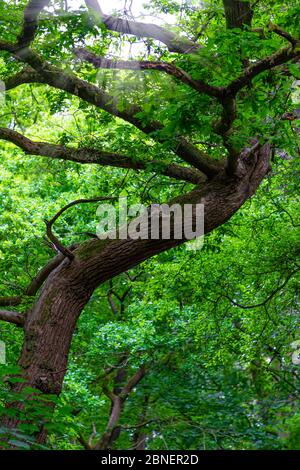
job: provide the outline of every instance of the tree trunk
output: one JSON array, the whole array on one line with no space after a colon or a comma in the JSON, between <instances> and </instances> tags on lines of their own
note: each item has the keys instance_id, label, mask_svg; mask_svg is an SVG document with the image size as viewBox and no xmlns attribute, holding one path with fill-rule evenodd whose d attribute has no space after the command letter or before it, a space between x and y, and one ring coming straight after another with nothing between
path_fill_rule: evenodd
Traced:
<instances>
[{"instance_id":1,"label":"tree trunk","mask_svg":"<svg viewBox=\"0 0 300 470\"><path fill-rule=\"evenodd\" d=\"M246 1L230 0L223 0L224 9L225 13L226 21L226 25L227 29L238 28L242 29L246 25L251 27L252 16L252 12L250 2Z\"/></svg>"},{"instance_id":2,"label":"tree trunk","mask_svg":"<svg viewBox=\"0 0 300 470\"><path fill-rule=\"evenodd\" d=\"M133 435L133 449L136 450L146 450L146 443L147 435L144 430L145 422L146 424L147 415L149 404L149 395L145 395L142 406L142 410L138 418L136 427L135 431Z\"/></svg>"},{"instance_id":3,"label":"tree trunk","mask_svg":"<svg viewBox=\"0 0 300 470\"><path fill-rule=\"evenodd\" d=\"M131 240L106 240L92 239L79 246L74 252L75 256L74 260L65 259L49 276L35 305L25 321L25 339L19 363L22 369L25 380L24 384L17 384L14 389L18 391L26 385L48 394L60 395L67 366L68 355L73 334L78 317L95 289L104 282L144 261L154 255L183 243L184 240L171 239L167 240ZM204 214L205 234L226 222L256 190L269 169L270 146L266 144L250 156L244 155L241 159L238 178L230 179L223 173L208 183L172 201L181 204L204 204ZM15 427L18 423L17 419L6 418L3 423L9 427ZM47 433L41 432L39 440L44 441Z\"/></svg>"},{"instance_id":4,"label":"tree trunk","mask_svg":"<svg viewBox=\"0 0 300 470\"><path fill-rule=\"evenodd\" d=\"M94 447L95 450L104 450L109 448L119 436L120 430L116 427L119 421L123 407L124 403L120 397L116 396L113 403L108 424L106 429L101 438Z\"/></svg>"},{"instance_id":5,"label":"tree trunk","mask_svg":"<svg viewBox=\"0 0 300 470\"><path fill-rule=\"evenodd\" d=\"M57 272L53 272L49 277L43 288L40 296L33 308L28 314L24 324L25 336L21 355L18 363L23 373L24 382L15 384L13 388L13 392L20 392L25 386L39 390L44 394L56 395L60 394L67 367L68 354L73 333L79 316L83 308L87 303L92 292L77 285L72 285L72 280L69 276L68 261ZM9 428L13 428L19 423L19 418L3 418L3 425ZM41 429L41 433L37 437L37 441L44 442L46 437L45 430ZM22 409L22 403L9 405L18 409ZM50 402L46 405L50 408L54 406Z\"/></svg>"}]
</instances>

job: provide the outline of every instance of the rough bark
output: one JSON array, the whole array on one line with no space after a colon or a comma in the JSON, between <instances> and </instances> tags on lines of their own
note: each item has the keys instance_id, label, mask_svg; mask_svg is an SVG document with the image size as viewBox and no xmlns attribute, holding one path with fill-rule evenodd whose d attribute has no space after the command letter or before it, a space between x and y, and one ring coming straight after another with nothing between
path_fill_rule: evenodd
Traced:
<instances>
[{"instance_id":1,"label":"rough bark","mask_svg":"<svg viewBox=\"0 0 300 470\"><path fill-rule=\"evenodd\" d=\"M65 259L49 276L45 283L39 298L31 312L27 316L24 327L25 331L25 340L19 363L22 368L25 382L15 386L16 391L26 385L48 394L59 394L67 368L68 353L78 317L95 289L104 282L144 261L154 255L183 243L185 241L172 238L168 240L131 240L101 240L97 239L89 240L74 250L75 257L72 261ZM250 155L245 151L241 158L238 178L229 178L224 171L201 189L197 188L173 201L182 204L204 204L205 222L205 234L226 222L256 190L269 170L270 145L266 144ZM18 419L7 419L4 424L9 427L15 427ZM115 404L114 416L119 413L118 403ZM40 437L41 442L47 436L43 432Z\"/></svg>"},{"instance_id":2,"label":"rough bark","mask_svg":"<svg viewBox=\"0 0 300 470\"><path fill-rule=\"evenodd\" d=\"M0 310L0 320L2 320L11 323L21 326L24 324L24 316L18 312L4 310Z\"/></svg>"},{"instance_id":3,"label":"rough bark","mask_svg":"<svg viewBox=\"0 0 300 470\"><path fill-rule=\"evenodd\" d=\"M76 162L82 164L95 164L103 166L108 166L128 169L141 170L149 170L149 168L159 168L158 173L176 179L190 182L197 184L206 179L205 175L195 168L189 168L173 163L167 164L157 160L145 161L139 158L134 158L125 154L121 154L92 148L78 148L66 147L62 145L57 145L45 142L37 142L30 139L12 129L4 128L0 128L0 138L16 145L29 155L37 155L46 157L52 159L59 159Z\"/></svg>"},{"instance_id":4,"label":"rough bark","mask_svg":"<svg viewBox=\"0 0 300 470\"><path fill-rule=\"evenodd\" d=\"M146 366L142 365L129 379L123 387L122 384L126 377L126 367L120 369L115 378L113 391L106 390L106 395L111 399L111 406L109 420L105 431L93 448L96 450L103 450L111 448L121 433L121 427L119 423L122 411L123 411L125 403L132 391L144 377L146 373Z\"/></svg>"},{"instance_id":5,"label":"rough bark","mask_svg":"<svg viewBox=\"0 0 300 470\"><path fill-rule=\"evenodd\" d=\"M25 339L19 363L25 382L14 386L14 390L19 391L26 385L45 393L58 395L62 388L72 337L78 317L94 291L98 286L156 254L177 246L185 240L171 239L124 240L104 241L96 239L90 240L73 249L74 257L66 258L60 255L53 264L43 271L33 287L26 295L35 294L41 285L40 281L45 282L39 297L32 310L28 312L24 323ZM229 153L227 169L224 162L219 163L183 137L178 136L171 141L170 147L180 158L195 168L190 169L169 165L163 174L181 179L183 173L196 183L194 170L199 176L199 170L207 176L208 182L171 202L182 204L204 204L205 224L205 234L226 222L256 190L269 170L270 145L255 145L250 152L245 150L241 155L232 147L228 134L236 117L235 95L259 73L298 57L298 49L289 47L251 65L246 66L241 75L221 90L193 80L184 72L170 64L142 63L143 68L155 68L167 73L196 90L220 101L223 111L221 118L217 123L215 132L222 136L225 147ZM64 91L132 124L145 133L151 135L156 134L156 140L165 144L165 138L160 136L163 124L151 120L147 123L138 116L143 110L135 104L129 105L124 109L119 106L118 100L96 86L43 60L39 55L27 46L33 41L38 25L38 16L44 6L49 3L45 0L31 0L25 12L23 28L16 44L0 41L0 48L27 65L26 69L10 78L6 84L8 90L25 83L42 83ZM199 46L183 38L178 38L159 27L115 18L104 14L94 0L88 0L87 4L110 30L142 37L152 37L165 43L170 50L185 53L198 51ZM82 152L42 143L35 143L2 128L2 136L22 147L33 146L37 154L55 158L64 158L83 163L96 157L98 163L132 168L133 162L130 158L120 160L120 156L104 153ZM241 28L251 25L252 14L249 1L223 0L227 28ZM112 405L109 427L110 436L118 421L125 396L130 392L130 382L122 397L115 394L112 398ZM22 296L6 299L5 306L19 305ZM6 418L3 423L9 427L16 427L18 419ZM12 319L18 313L3 311L1 316ZM47 432L42 428L38 438L39 442L44 442ZM117 62L120 67L132 67L132 63ZM108 443L99 442L100 449Z\"/></svg>"},{"instance_id":6,"label":"rough bark","mask_svg":"<svg viewBox=\"0 0 300 470\"><path fill-rule=\"evenodd\" d=\"M246 1L232 0L223 0L224 9L225 13L226 21L226 26L228 29L237 28L242 28L246 25L250 27L252 19L252 13L251 6L250 2Z\"/></svg>"}]
</instances>

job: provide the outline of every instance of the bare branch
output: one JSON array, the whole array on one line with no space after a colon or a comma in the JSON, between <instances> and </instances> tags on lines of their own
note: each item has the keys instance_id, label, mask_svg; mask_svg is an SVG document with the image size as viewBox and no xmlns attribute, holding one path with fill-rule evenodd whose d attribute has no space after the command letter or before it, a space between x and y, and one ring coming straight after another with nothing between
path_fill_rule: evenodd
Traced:
<instances>
[{"instance_id":1,"label":"bare branch","mask_svg":"<svg viewBox=\"0 0 300 470\"><path fill-rule=\"evenodd\" d=\"M147 371L147 367L143 364L136 372L133 376L129 378L128 382L126 384L123 388L121 394L123 398L123 400L142 379L145 375Z\"/></svg>"},{"instance_id":2,"label":"bare branch","mask_svg":"<svg viewBox=\"0 0 300 470\"><path fill-rule=\"evenodd\" d=\"M118 198L116 197L105 197L101 196L101 197L90 198L86 199L81 199L75 200L69 203L58 211L49 222L52 226L56 220L68 209L73 206L76 205L84 203L91 203L108 200L115 200Z\"/></svg>"},{"instance_id":3,"label":"bare branch","mask_svg":"<svg viewBox=\"0 0 300 470\"><path fill-rule=\"evenodd\" d=\"M242 88L246 86L259 74L263 72L284 64L288 62L293 59L300 57L300 49L297 47L293 48L290 46L286 46L288 47L283 48L271 55L251 65L245 69L239 77L234 80L227 86L225 91L227 95L236 95ZM300 44L299 39L296 44Z\"/></svg>"},{"instance_id":4,"label":"bare branch","mask_svg":"<svg viewBox=\"0 0 300 470\"><path fill-rule=\"evenodd\" d=\"M56 220L67 210L71 207L80 204L87 203L91 203L108 200L116 200L118 197L95 197L97 198L81 199L75 200L65 206L58 211L49 221L45 220L47 235L52 242L60 253L72 260L75 258L74 253L68 248L63 245L58 238L54 235L52 231L52 227Z\"/></svg>"},{"instance_id":5,"label":"bare branch","mask_svg":"<svg viewBox=\"0 0 300 470\"><path fill-rule=\"evenodd\" d=\"M57 237L53 234L52 229L52 225L51 221L44 220L44 221L46 225L46 232L49 239L53 244L57 250L58 251L66 257L67 257L71 260L75 259L74 258L74 253L71 252L68 248L63 245Z\"/></svg>"},{"instance_id":6,"label":"bare branch","mask_svg":"<svg viewBox=\"0 0 300 470\"><path fill-rule=\"evenodd\" d=\"M53 270L64 260L64 256L62 254L58 254L45 265L38 273L25 290L22 295L16 296L4 296L0 297L0 306L16 306L20 304L23 300L24 296L35 296L39 289L48 277ZM71 246L70 245L69 250L73 250L78 246L75 244Z\"/></svg>"},{"instance_id":7,"label":"bare branch","mask_svg":"<svg viewBox=\"0 0 300 470\"><path fill-rule=\"evenodd\" d=\"M24 316L18 312L12 311L0 310L0 320L11 323L13 323L19 326L23 326L24 324Z\"/></svg>"},{"instance_id":8,"label":"bare branch","mask_svg":"<svg viewBox=\"0 0 300 470\"><path fill-rule=\"evenodd\" d=\"M291 43L294 48L296 46L298 41L294 38L287 32L278 26L270 22L269 25L269 31L273 32L282 37Z\"/></svg>"},{"instance_id":9,"label":"bare branch","mask_svg":"<svg viewBox=\"0 0 300 470\"><path fill-rule=\"evenodd\" d=\"M25 9L24 12L23 28L18 38L17 42L20 47L28 47L34 39L38 25L38 17L43 8L47 6L50 2L50 0L30 0Z\"/></svg>"},{"instance_id":10,"label":"bare branch","mask_svg":"<svg viewBox=\"0 0 300 470\"><path fill-rule=\"evenodd\" d=\"M113 60L97 56L91 52L83 48L78 48L73 51L79 59L89 62L97 68L132 70L156 70L164 72L170 75L199 92L204 93L212 97L221 97L223 89L221 88L212 86L200 80L195 80L186 72L171 63L155 61L142 61L132 60L128 61L122 60Z\"/></svg>"},{"instance_id":11,"label":"bare branch","mask_svg":"<svg viewBox=\"0 0 300 470\"><path fill-rule=\"evenodd\" d=\"M96 19L100 20L109 30L125 34L135 35L133 36L151 38L159 41L166 45L170 52L175 52L184 54L197 52L202 46L196 43L167 30L160 26L153 24L131 21L110 15L104 14L99 5L98 0L85 0L86 5Z\"/></svg>"},{"instance_id":12,"label":"bare branch","mask_svg":"<svg viewBox=\"0 0 300 470\"><path fill-rule=\"evenodd\" d=\"M141 170L150 170L175 179L187 181L196 184L198 184L206 179L205 175L198 170L193 168L186 168L176 164L169 164L159 161L152 160L148 162L117 153L98 150L90 148L70 148L60 145L51 144L43 142L36 142L31 140L19 133L11 129L5 128L0 128L0 138L13 143L29 154L43 156L54 159L61 159L83 164L98 164L104 166L109 166L128 169Z\"/></svg>"}]
</instances>

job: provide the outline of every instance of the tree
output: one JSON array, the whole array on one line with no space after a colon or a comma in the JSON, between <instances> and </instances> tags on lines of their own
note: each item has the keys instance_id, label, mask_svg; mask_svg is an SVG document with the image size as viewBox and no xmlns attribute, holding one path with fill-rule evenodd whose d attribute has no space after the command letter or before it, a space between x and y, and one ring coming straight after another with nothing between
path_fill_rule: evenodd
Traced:
<instances>
[{"instance_id":1,"label":"tree","mask_svg":"<svg viewBox=\"0 0 300 470\"><path fill-rule=\"evenodd\" d=\"M298 145L290 141L295 131L292 124L296 109L289 89L295 80L299 55L299 39L295 36L296 24L292 22L288 33L285 28L300 5L296 2L288 8L285 17L280 10L280 2L273 2L275 15L281 25L270 24L267 32L268 5L232 0L222 2L213 2L207 7L205 27L201 33L203 11L186 7L185 27L188 34L182 35L159 26L133 21L104 14L96 1L86 1L88 12L80 12L76 15L62 10L55 5L54 14L47 1L32 0L25 6L20 31L16 34L9 18L2 28L0 47L5 65L4 79L7 91L13 93L21 86L34 84L38 91L40 85L59 90L61 94L49 99L50 105L59 107L59 100L73 95L87 116L91 106L118 119L105 122L112 127L121 119L131 125L120 127L127 141L122 144L126 152L112 151L96 142L91 145L68 146L65 140L57 144L32 140L8 125L0 128L0 137L22 149L26 155L35 155L85 164L127 168L138 172L147 171L187 184L185 189L165 195L180 204L204 203L205 233L209 233L229 220L254 193L270 170L271 152L286 151L293 157ZM52 232L52 226L61 211L47 224L47 235L60 252L44 266L22 294L0 298L1 305L7 308L19 305L30 296L35 301L25 315L9 310L0 310L0 319L24 327L24 341L19 364L23 380L13 385L14 393L28 387L49 395L59 395L63 384L71 341L79 316L96 289L107 281L157 254L175 247L184 242L171 236L169 240L117 240L105 241L94 238L65 247ZM145 94L120 93L112 84L94 85L95 69L107 69L131 72L138 82L141 74L147 74L145 80L158 72L155 91L147 84ZM100 55L114 43L116 33L132 38L147 38L148 60L111 59ZM131 136L139 131L138 136L147 139L164 158L153 158L150 149L148 160L129 153ZM6 417L3 425L14 428L20 421L17 417ZM37 440L42 443L47 436L42 424ZM105 194L88 200L102 199L113 195ZM37 103L37 119L41 118L41 108ZM72 26L70 32L64 33L65 24ZM169 10L168 2L157 6ZM11 10L20 13L19 7L11 6ZM69 61L67 67L58 64ZM159 202L163 192L153 202Z\"/></svg>"}]
</instances>

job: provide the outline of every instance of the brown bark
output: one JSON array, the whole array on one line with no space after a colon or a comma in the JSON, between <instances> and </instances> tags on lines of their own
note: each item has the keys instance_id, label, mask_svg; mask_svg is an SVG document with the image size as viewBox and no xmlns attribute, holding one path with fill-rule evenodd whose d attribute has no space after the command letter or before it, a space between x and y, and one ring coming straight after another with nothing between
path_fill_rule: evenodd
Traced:
<instances>
[{"instance_id":1,"label":"brown bark","mask_svg":"<svg viewBox=\"0 0 300 470\"><path fill-rule=\"evenodd\" d=\"M14 392L20 392L25 386L36 389L45 394L58 395L61 390L62 384L67 368L67 359L73 332L75 328L78 317L92 292L81 289L77 290L68 275L68 266L57 276L55 270L49 277L37 302L27 316L24 326L25 334L22 352L18 363L21 368L24 381L13 386ZM14 418L4 417L2 424L8 428L15 428L21 420L17 416ZM41 443L45 441L47 434L42 426L40 432L37 436L37 441ZM23 404L7 404L17 409L23 409ZM46 406L50 408L54 406L50 401Z\"/></svg>"},{"instance_id":2,"label":"brown bark","mask_svg":"<svg viewBox=\"0 0 300 470\"><path fill-rule=\"evenodd\" d=\"M18 312L13 311L1 310L0 311L0 320L2 320L11 323L21 326L24 324L24 316Z\"/></svg>"},{"instance_id":3,"label":"brown bark","mask_svg":"<svg viewBox=\"0 0 300 470\"><path fill-rule=\"evenodd\" d=\"M109 391L106 387L103 392L111 399L111 406L109 420L105 431L93 448L96 450L103 450L111 448L111 447L118 438L121 432L121 427L119 423L122 411L123 411L125 403L132 391L144 377L147 370L143 364L127 382L123 387L121 383L125 380L126 374L126 367L121 368L118 372L115 378L113 391Z\"/></svg>"},{"instance_id":4,"label":"brown bark","mask_svg":"<svg viewBox=\"0 0 300 470\"><path fill-rule=\"evenodd\" d=\"M179 245L185 241L172 238L168 240L127 240L104 241L93 239L79 245L67 259L60 253L37 277L23 295L34 295L44 282L39 299L28 313L24 323L25 339L19 362L25 382L14 386L14 391L19 391L26 385L47 394L59 395L67 367L68 354L77 319L95 289L104 282L144 261L154 255ZM223 113L215 128L215 132L222 136L224 145L228 152L228 160L219 162L181 136L176 136L167 144L175 154L194 168L187 168L174 164L167 165L161 172L165 175L198 183L202 171L209 180L203 185L171 202L194 204L203 203L205 210L205 234L226 222L256 190L269 169L270 146L255 145L251 151L238 152L228 137L236 117L235 95L261 72L282 64L300 56L297 48L288 47L245 68L240 75L226 87L219 89L202 82L192 80L186 72L168 63L138 63L145 68L153 68L169 74L196 90L218 100L222 105ZM42 83L76 96L90 104L130 123L159 142L166 143L161 122L141 119L139 115L143 110L135 104L129 104L124 110L116 97L110 95L103 89L49 63L27 46L34 40L38 25L38 17L44 6L48 5L48 0L30 0L24 12L23 28L15 44L0 41L0 49L7 52L16 59L26 64L25 70L7 80L6 89L11 89L23 83ZM134 162L131 157L86 149L72 149L40 142L33 142L11 130L1 129L2 138L14 142L26 151L51 158L62 158L83 163L95 163L126 168L145 169L144 162ZM161 41L172 51L187 53L198 51L199 45L165 30L159 26L124 20L103 13L96 0L86 0L87 5L110 30L142 37L150 37ZM223 0L227 28L241 28L251 25L252 13L249 1ZM121 394L115 392L111 395L112 407L107 433L98 444L98 449L108 445L118 422L124 400L134 385L134 380L128 382ZM22 295L3 299L6 306L18 305L22 299ZM2 318L19 321L18 312L2 311ZM19 423L17 418L3 420L8 427L14 427ZM43 442L47 436L43 426L37 440ZM118 61L118 65L127 68L133 64ZM298 41L288 38L292 44L297 45Z\"/></svg>"},{"instance_id":5,"label":"brown bark","mask_svg":"<svg viewBox=\"0 0 300 470\"><path fill-rule=\"evenodd\" d=\"M134 450L145 450L146 446L146 441L147 435L145 432L138 430L134 435Z\"/></svg>"},{"instance_id":6,"label":"brown bark","mask_svg":"<svg viewBox=\"0 0 300 470\"><path fill-rule=\"evenodd\" d=\"M232 0L223 0L224 9L225 13L226 21L226 25L228 29L237 28L242 28L246 25L250 26L252 19L252 13L251 6L250 2L246 1Z\"/></svg>"},{"instance_id":7,"label":"brown bark","mask_svg":"<svg viewBox=\"0 0 300 470\"><path fill-rule=\"evenodd\" d=\"M127 155L97 150L93 148L74 148L42 142L36 142L31 140L14 130L6 128L0 128L0 138L13 143L22 149L28 155L35 155L44 156L51 159L61 159L82 164L95 164L103 166L117 167L121 168L139 170L146 170L151 167L155 169L154 171L175 179L188 181L197 184L206 179L204 174L194 168L187 168L177 164L165 164L158 160L154 160L145 162L143 159L134 158Z\"/></svg>"},{"instance_id":8,"label":"brown bark","mask_svg":"<svg viewBox=\"0 0 300 470\"><path fill-rule=\"evenodd\" d=\"M145 450L146 446L146 441L147 435L144 430L146 424L149 424L146 421L149 403L149 397L147 394L144 398L142 405L142 409L138 419L134 434L133 435L133 449L136 450Z\"/></svg>"},{"instance_id":9,"label":"brown bark","mask_svg":"<svg viewBox=\"0 0 300 470\"><path fill-rule=\"evenodd\" d=\"M68 354L77 319L93 292L99 285L117 275L135 266L154 255L183 243L184 240L171 239L167 240L103 240L95 239L89 240L74 250L75 257L73 260L65 259L49 276L45 283L40 296L33 309L29 313L25 322L25 340L19 363L22 368L25 383L16 385L15 391L26 385L48 394L60 394L67 367ZM192 204L203 203L205 215L205 234L226 222L256 190L269 169L270 146L267 144L257 149L249 158L246 151L241 158L238 178L227 178L225 171L208 183L201 189L197 188L173 201L182 204L188 203ZM114 422L118 419L121 405L116 399L112 415ZM10 427L16 426L18 419L7 419L4 424ZM40 439L45 439L45 432Z\"/></svg>"},{"instance_id":10,"label":"brown bark","mask_svg":"<svg viewBox=\"0 0 300 470\"><path fill-rule=\"evenodd\" d=\"M103 13L97 0L85 0L88 9L92 11L96 18L106 26L109 30L125 34L134 35L138 37L151 38L155 39L166 45L170 52L187 53L193 53L198 51L202 46L188 39L189 38L182 37L167 30L158 25L139 22L135 20L131 21L126 18L125 19L111 15L107 15Z\"/></svg>"}]
</instances>

